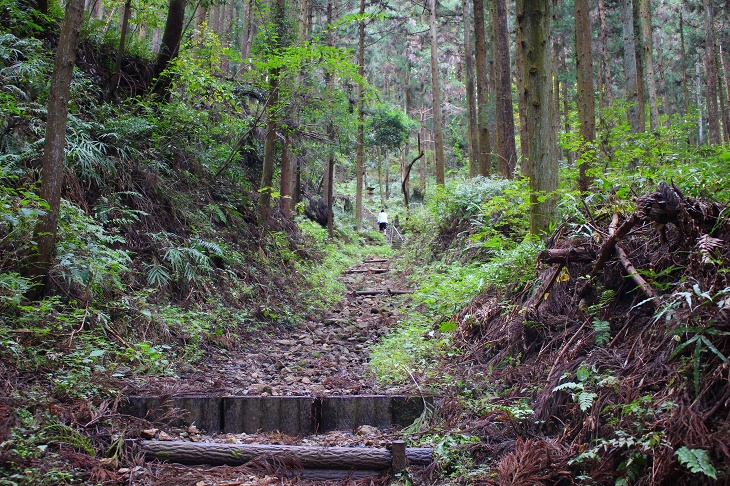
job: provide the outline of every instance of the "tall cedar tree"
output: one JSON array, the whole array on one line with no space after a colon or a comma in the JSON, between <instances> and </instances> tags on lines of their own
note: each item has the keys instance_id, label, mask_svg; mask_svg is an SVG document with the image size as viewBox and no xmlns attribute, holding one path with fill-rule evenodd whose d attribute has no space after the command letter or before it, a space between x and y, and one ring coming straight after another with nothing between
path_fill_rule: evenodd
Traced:
<instances>
[{"instance_id":1,"label":"tall cedar tree","mask_svg":"<svg viewBox=\"0 0 730 486\"><path fill-rule=\"evenodd\" d=\"M479 174L483 176L489 176L491 171L491 138L488 126L488 94L486 42L484 10L484 4L483 0L473 0L474 15L475 49L475 58L477 94L477 118L479 150L478 156L479 170Z\"/></svg>"},{"instance_id":2,"label":"tall cedar tree","mask_svg":"<svg viewBox=\"0 0 730 486\"><path fill-rule=\"evenodd\" d=\"M70 89L84 9L84 0L68 0L57 49L47 109L46 135L42 160L40 196L48 205L46 212L40 216L34 230L34 239L37 243L37 252L32 255L24 273L38 284L33 293L37 296L41 294L45 284L40 277L48 275L54 253L59 219L61 194L64 176L67 116Z\"/></svg>"},{"instance_id":3,"label":"tall cedar tree","mask_svg":"<svg viewBox=\"0 0 730 486\"><path fill-rule=\"evenodd\" d=\"M362 225L364 160L364 88L362 84L358 84L358 118L357 131L356 154L356 227L359 231ZM358 29L358 74L364 78L365 30L365 0L360 0L360 19Z\"/></svg>"},{"instance_id":4,"label":"tall cedar tree","mask_svg":"<svg viewBox=\"0 0 730 486\"><path fill-rule=\"evenodd\" d=\"M157 80L154 86L153 91L160 96L166 93L170 83L170 78L161 79L160 76L167 66L169 62L177 56L179 49L183 31L185 10L185 0L170 0L167 18L163 35L162 41L155 68L155 76Z\"/></svg>"},{"instance_id":5,"label":"tall cedar tree","mask_svg":"<svg viewBox=\"0 0 730 486\"><path fill-rule=\"evenodd\" d=\"M621 0L624 56L623 54L626 99L629 104L628 113L628 119L633 133L639 133L644 131L644 116L643 111L640 112L639 107L640 103L639 98L643 96L639 89L638 73L634 31L634 22L632 0Z\"/></svg>"},{"instance_id":6,"label":"tall cedar tree","mask_svg":"<svg viewBox=\"0 0 730 486\"><path fill-rule=\"evenodd\" d=\"M512 177L517 161L512 95L512 84L509 45L509 35L507 23L507 7L506 0L494 0L494 35L496 91L496 138L497 164L500 172L507 178Z\"/></svg>"},{"instance_id":7,"label":"tall cedar tree","mask_svg":"<svg viewBox=\"0 0 730 486\"><path fill-rule=\"evenodd\" d=\"M574 10L575 16L576 48L577 96L578 117L580 125L581 145L584 154L588 145L592 144L596 137L595 112L595 103L593 85L593 75L591 37L591 26L588 0L575 0ZM590 184L590 180L586 172L588 165L588 159L584 157L579 168L579 189L583 192L587 191Z\"/></svg>"},{"instance_id":8,"label":"tall cedar tree","mask_svg":"<svg viewBox=\"0 0 730 486\"><path fill-rule=\"evenodd\" d=\"M524 89L527 117L526 122L529 135L527 159L526 163L529 164L531 201L530 212L530 230L532 234L542 234L547 230L556 213L556 201L554 193L558 186L558 173L559 167L556 154L557 149L552 114L554 104L551 59L550 24L550 0L517 0L517 18L523 37L524 71Z\"/></svg>"},{"instance_id":9,"label":"tall cedar tree","mask_svg":"<svg viewBox=\"0 0 730 486\"><path fill-rule=\"evenodd\" d=\"M264 156L260 187L260 195L258 205L262 221L267 225L271 209L271 196L273 181L276 142L279 125L279 84L280 68L274 67L269 70L269 96L267 102L267 118L264 142ZM272 22L276 37L268 41L272 43L271 49L276 53L285 34L285 0L276 0L273 6L272 17Z\"/></svg>"},{"instance_id":10,"label":"tall cedar tree","mask_svg":"<svg viewBox=\"0 0 730 486\"><path fill-rule=\"evenodd\" d=\"M431 39L431 57L432 91L432 105L434 124L434 153L436 173L436 185L445 185L444 149L443 151L443 122L441 98L441 88L439 76L438 39L436 8L437 3L436 0L430 0L430 10L429 23Z\"/></svg>"},{"instance_id":11,"label":"tall cedar tree","mask_svg":"<svg viewBox=\"0 0 730 486\"><path fill-rule=\"evenodd\" d=\"M718 145L722 143L717 100L717 66L715 48L713 9L711 0L704 0L705 19L706 23L705 28L705 46L706 92L709 143L712 145Z\"/></svg>"},{"instance_id":12,"label":"tall cedar tree","mask_svg":"<svg viewBox=\"0 0 730 486\"><path fill-rule=\"evenodd\" d=\"M469 17L469 10L470 0L464 0L462 10L464 36L466 91L468 115L469 137L469 160L470 176L475 177L478 173L478 153L479 149L478 140L477 114L475 94L474 63L473 44L471 38L471 25Z\"/></svg>"},{"instance_id":13,"label":"tall cedar tree","mask_svg":"<svg viewBox=\"0 0 730 486\"><path fill-rule=\"evenodd\" d=\"M651 16L650 0L637 0L639 4L639 19L641 34L641 42L642 62L650 108L650 126L651 130L657 130L659 123L659 116L654 64L653 55L653 38Z\"/></svg>"}]
</instances>

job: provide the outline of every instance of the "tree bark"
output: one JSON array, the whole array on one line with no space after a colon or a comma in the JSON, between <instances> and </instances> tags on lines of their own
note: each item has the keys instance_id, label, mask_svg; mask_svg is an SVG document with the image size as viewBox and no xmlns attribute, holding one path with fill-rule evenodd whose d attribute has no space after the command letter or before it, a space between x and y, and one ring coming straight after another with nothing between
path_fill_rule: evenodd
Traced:
<instances>
[{"instance_id":1,"label":"tree bark","mask_svg":"<svg viewBox=\"0 0 730 486\"><path fill-rule=\"evenodd\" d=\"M359 232L362 226L363 187L364 165L364 89L362 85L358 85L358 120L357 131L356 154L356 222L356 228ZM364 61L365 21L364 17L365 11L365 0L360 0L360 19L358 29L358 74L364 78Z\"/></svg>"},{"instance_id":2,"label":"tree bark","mask_svg":"<svg viewBox=\"0 0 730 486\"><path fill-rule=\"evenodd\" d=\"M657 94L653 56L653 41L651 15L650 0L638 0L639 6L639 19L641 30L643 72L648 94L650 110L650 130L656 130L659 125L659 116Z\"/></svg>"},{"instance_id":3,"label":"tree bark","mask_svg":"<svg viewBox=\"0 0 730 486\"><path fill-rule=\"evenodd\" d=\"M273 179L275 155L275 147L279 125L279 78L280 68L272 68L269 72L269 97L267 101L267 118L264 145L264 156L261 180L259 189L260 193L258 204L261 219L266 225L270 217L271 203L271 194L273 186ZM272 21L276 32L283 32L285 28L285 0L277 0L273 6ZM273 42L273 49L280 49L280 38L276 38Z\"/></svg>"},{"instance_id":4,"label":"tree bark","mask_svg":"<svg viewBox=\"0 0 730 486\"><path fill-rule=\"evenodd\" d=\"M601 85L601 89L599 89L600 105L603 108L607 107L613 102L612 89L612 80L610 66L610 62L608 54L608 40L609 34L608 25L606 19L606 13L605 0L599 0L599 18L601 30L600 39L601 67L599 77L599 82Z\"/></svg>"},{"instance_id":5,"label":"tree bark","mask_svg":"<svg viewBox=\"0 0 730 486\"><path fill-rule=\"evenodd\" d=\"M290 137L288 131L284 135L282 146L281 163L280 198L280 206L282 214L285 218L290 218L293 209L292 200L293 169L293 161L290 149Z\"/></svg>"},{"instance_id":6,"label":"tree bark","mask_svg":"<svg viewBox=\"0 0 730 486\"><path fill-rule=\"evenodd\" d=\"M486 31L484 13L484 0L473 0L474 16L475 48L476 85L477 95L477 119L479 148L478 153L479 174L487 178L491 172L491 136L489 131L488 98Z\"/></svg>"},{"instance_id":7,"label":"tree bark","mask_svg":"<svg viewBox=\"0 0 730 486\"><path fill-rule=\"evenodd\" d=\"M117 54L114 68L111 83L111 96L114 96L121 80L121 69L125 46L126 38L128 34L129 20L131 13L131 0L126 0L123 12L122 26L121 30L119 46Z\"/></svg>"},{"instance_id":8,"label":"tree bark","mask_svg":"<svg viewBox=\"0 0 730 486\"><path fill-rule=\"evenodd\" d=\"M330 238L334 237L333 209L335 157L334 150L335 129L334 123L330 115L327 125L327 134L331 144L328 151L326 174L327 184L325 188L325 192L327 205L327 225L328 233ZM332 31L334 27L334 0L328 0L327 5L327 35L326 42L328 47L334 47L334 36ZM334 80L332 74L327 71L325 77L326 92L329 94L333 92L334 88Z\"/></svg>"},{"instance_id":9,"label":"tree bark","mask_svg":"<svg viewBox=\"0 0 730 486\"><path fill-rule=\"evenodd\" d=\"M708 140L710 145L718 145L722 143L717 100L717 66L715 50L714 20L711 0L704 0L705 20L705 47L706 93L708 128Z\"/></svg>"},{"instance_id":10,"label":"tree bark","mask_svg":"<svg viewBox=\"0 0 730 486\"><path fill-rule=\"evenodd\" d=\"M721 71L725 75L721 74L719 83L721 90L724 82L724 94L725 106L723 118L723 126L725 130L725 141L730 143L730 72L727 67L725 60L725 56L722 48L722 44L720 44L719 51L719 55Z\"/></svg>"},{"instance_id":11,"label":"tree bark","mask_svg":"<svg viewBox=\"0 0 730 486\"><path fill-rule=\"evenodd\" d=\"M466 75L466 93L469 118L469 160L470 176L474 177L479 174L478 155L479 151L477 119L477 111L475 95L475 70L474 63L473 44L471 38L471 25L469 13L469 0L464 0L463 5L464 48L465 52Z\"/></svg>"},{"instance_id":12,"label":"tree bark","mask_svg":"<svg viewBox=\"0 0 730 486\"><path fill-rule=\"evenodd\" d=\"M634 30L633 8L631 0L621 0L624 55L623 54L626 100L629 104L628 109L628 120L634 134L644 131L642 122L644 117L643 112L639 113L639 98L643 95L639 91L636 52Z\"/></svg>"},{"instance_id":13,"label":"tree bark","mask_svg":"<svg viewBox=\"0 0 730 486\"><path fill-rule=\"evenodd\" d=\"M509 35L507 21L507 9L506 0L495 0L494 30L496 94L496 137L497 165L501 173L507 178L512 178L517 161L512 95L512 83L509 47Z\"/></svg>"},{"instance_id":14,"label":"tree bark","mask_svg":"<svg viewBox=\"0 0 730 486\"><path fill-rule=\"evenodd\" d=\"M196 464L219 465L241 465L258 457L275 455L277 459L290 460L305 468L333 468L382 470L390 468L393 459L391 452L384 448L344 447L315 447L280 445L236 444L210 443L176 441L152 441L142 440L138 442L147 459L156 459L190 465ZM433 451L429 448L406 448L406 457L409 463L415 465L429 465L433 460Z\"/></svg>"},{"instance_id":15,"label":"tree bark","mask_svg":"<svg viewBox=\"0 0 730 486\"><path fill-rule=\"evenodd\" d=\"M590 16L588 0L575 0L574 12L575 16L576 48L577 98L578 117L580 125L581 145L580 155L582 160L579 167L579 188L581 192L586 192L591 182L586 171L589 167L589 158L585 156L589 151L589 146L593 144L596 137L595 114L595 103L593 85L593 77Z\"/></svg>"},{"instance_id":16,"label":"tree bark","mask_svg":"<svg viewBox=\"0 0 730 486\"><path fill-rule=\"evenodd\" d=\"M684 109L685 116L689 113L690 99L689 88L688 84L689 82L687 74L687 60L685 47L684 32L682 9L679 9L679 22L681 54L682 76L683 81Z\"/></svg>"},{"instance_id":17,"label":"tree bark","mask_svg":"<svg viewBox=\"0 0 730 486\"><path fill-rule=\"evenodd\" d=\"M37 242L37 252L32 255L24 274L37 283L33 296L41 295L45 282L40 278L48 275L54 253L60 210L60 202L64 176L66 135L69 95L84 9L84 0L70 0L67 3L56 53L47 110L46 134L42 159L40 197L46 201L48 205L46 212L40 216L34 229L33 240Z\"/></svg>"},{"instance_id":18,"label":"tree bark","mask_svg":"<svg viewBox=\"0 0 730 486\"><path fill-rule=\"evenodd\" d=\"M155 77L158 78L155 84L154 92L159 95L166 93L170 83L169 79L165 80L160 79L160 76L166 68L169 62L177 56L182 36L184 26L185 0L170 0L167 18L163 35L155 68Z\"/></svg>"},{"instance_id":19,"label":"tree bark","mask_svg":"<svg viewBox=\"0 0 730 486\"><path fill-rule=\"evenodd\" d=\"M443 118L441 102L441 90L439 72L438 45L438 36L436 20L436 0L430 0L430 9L429 22L431 49L431 69L432 91L432 105L434 124L434 156L436 172L436 185L445 185L445 173L442 125L443 127Z\"/></svg>"},{"instance_id":20,"label":"tree bark","mask_svg":"<svg viewBox=\"0 0 730 486\"><path fill-rule=\"evenodd\" d=\"M550 34L550 0L540 0L530 1L518 0L517 19L523 34L525 96L529 137L528 146L527 162L530 166L530 190L531 194L530 221L530 232L537 235L546 231L556 215L556 199L554 193L558 185L558 163L556 155L557 150L553 128L553 116L551 112L553 104Z\"/></svg>"}]
</instances>

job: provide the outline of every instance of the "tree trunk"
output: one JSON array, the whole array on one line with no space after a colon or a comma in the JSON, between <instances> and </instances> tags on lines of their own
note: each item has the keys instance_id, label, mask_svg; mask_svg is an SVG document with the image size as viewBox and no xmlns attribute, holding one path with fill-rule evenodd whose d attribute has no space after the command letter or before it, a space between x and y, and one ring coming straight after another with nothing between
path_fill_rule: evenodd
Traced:
<instances>
[{"instance_id":1,"label":"tree trunk","mask_svg":"<svg viewBox=\"0 0 730 486\"><path fill-rule=\"evenodd\" d=\"M477 119L479 148L478 153L479 175L489 177L491 170L491 138L489 130L487 69L486 36L483 0L473 0L474 16L475 48L476 85L477 95Z\"/></svg>"},{"instance_id":2,"label":"tree trunk","mask_svg":"<svg viewBox=\"0 0 730 486\"><path fill-rule=\"evenodd\" d=\"M160 77L170 61L177 56L182 36L184 26L185 0L170 0L167 18L154 72L155 76L157 80L154 87L154 92L159 95L165 94L170 84L170 79L161 79Z\"/></svg>"},{"instance_id":3,"label":"tree trunk","mask_svg":"<svg viewBox=\"0 0 730 486\"><path fill-rule=\"evenodd\" d=\"M292 200L293 167L293 161L290 149L290 140L289 133L285 132L282 146L281 163L280 198L280 206L282 214L285 218L290 218L293 207Z\"/></svg>"},{"instance_id":4,"label":"tree trunk","mask_svg":"<svg viewBox=\"0 0 730 486\"><path fill-rule=\"evenodd\" d=\"M500 171L506 178L511 178L517 163L512 95L511 68L509 48L509 35L507 21L507 9L506 0L494 0L494 35L496 94L496 138L497 164Z\"/></svg>"},{"instance_id":5,"label":"tree trunk","mask_svg":"<svg viewBox=\"0 0 730 486\"><path fill-rule=\"evenodd\" d=\"M606 13L605 0L599 0L599 16L601 32L600 39L601 67L599 77L599 83L602 89L599 89L600 105L603 109L611 104L613 99L612 92L612 82L610 66L610 62L608 54L608 40L609 34L608 25L606 19Z\"/></svg>"},{"instance_id":6,"label":"tree trunk","mask_svg":"<svg viewBox=\"0 0 730 486\"><path fill-rule=\"evenodd\" d=\"M249 58L254 32L254 10L253 6L254 0L244 0L243 7L243 24L241 38L241 56L244 62Z\"/></svg>"},{"instance_id":7,"label":"tree trunk","mask_svg":"<svg viewBox=\"0 0 730 486\"><path fill-rule=\"evenodd\" d=\"M529 136L527 162L530 166L530 187L531 197L530 220L530 230L532 234L541 234L547 230L556 213L556 199L553 193L558 187L558 163L556 155L556 145L553 127L553 116L551 112L553 104L550 34L550 0L536 0L532 1L518 0L517 19L523 34L524 50L524 89L527 111L527 120Z\"/></svg>"},{"instance_id":8,"label":"tree trunk","mask_svg":"<svg viewBox=\"0 0 730 486\"><path fill-rule=\"evenodd\" d=\"M333 209L334 185L334 174L335 160L334 147L335 131L334 122L330 116L327 125L327 135L333 145L329 146L326 168L326 177L327 183L325 187L325 200L327 203L327 225L328 233L330 238L334 237ZM334 47L334 37L331 26L334 26L334 8L333 4L334 0L328 0L327 5L327 25L328 27L326 39L327 46L331 48ZM332 75L329 71L325 71L325 77L326 93L331 94L334 89L334 80Z\"/></svg>"},{"instance_id":9,"label":"tree trunk","mask_svg":"<svg viewBox=\"0 0 730 486\"><path fill-rule=\"evenodd\" d=\"M463 17L464 39L466 74L466 93L469 118L469 159L470 177L475 177L478 173L478 156L479 150L478 139L477 112L475 94L474 65L473 44L471 38L471 25L469 13L469 0L464 0L463 5Z\"/></svg>"},{"instance_id":10,"label":"tree trunk","mask_svg":"<svg viewBox=\"0 0 730 486\"><path fill-rule=\"evenodd\" d=\"M688 85L687 66L687 61L685 47L682 9L679 9L679 22L681 54L682 75L683 83L684 105L684 114L689 113L689 102L690 98Z\"/></svg>"},{"instance_id":11,"label":"tree trunk","mask_svg":"<svg viewBox=\"0 0 730 486\"><path fill-rule=\"evenodd\" d=\"M639 0L633 0L632 5L634 24L634 36L635 56L637 68L637 78L636 76L638 98L637 101L637 109L641 126L640 132L646 131L646 106L644 80L644 68L643 63L641 35L639 8ZM634 161L638 164L638 158Z\"/></svg>"},{"instance_id":12,"label":"tree trunk","mask_svg":"<svg viewBox=\"0 0 730 486\"><path fill-rule=\"evenodd\" d=\"M362 85L358 85L358 121L357 130L356 163L356 227L359 232L362 226L363 187L364 165L364 89ZM364 78L364 61L365 21L364 17L365 11L365 0L360 0L360 12L358 47L358 74Z\"/></svg>"},{"instance_id":13,"label":"tree trunk","mask_svg":"<svg viewBox=\"0 0 730 486\"><path fill-rule=\"evenodd\" d=\"M431 68L432 90L432 106L434 122L434 154L436 173L436 185L445 185L445 174L444 157L442 125L443 127L441 99L441 89L439 75L438 42L438 37L436 19L436 0L430 0L430 6L429 25L431 40Z\"/></svg>"},{"instance_id":14,"label":"tree trunk","mask_svg":"<svg viewBox=\"0 0 730 486\"><path fill-rule=\"evenodd\" d=\"M657 94L653 56L653 42L651 16L650 0L638 0L639 6L639 18L641 29L643 71L646 84L649 101L650 111L650 130L656 130L659 125L659 118Z\"/></svg>"},{"instance_id":15,"label":"tree trunk","mask_svg":"<svg viewBox=\"0 0 730 486\"><path fill-rule=\"evenodd\" d=\"M113 97L119 85L121 78L121 68L125 47L126 38L128 34L129 20L131 13L131 0L126 0L123 12L122 26L121 30L119 47L117 54L111 82L111 96Z\"/></svg>"},{"instance_id":16,"label":"tree trunk","mask_svg":"<svg viewBox=\"0 0 730 486\"><path fill-rule=\"evenodd\" d=\"M714 23L712 5L711 0L704 0L705 18L706 22L705 29L705 46L706 92L707 113L708 125L708 139L710 145L718 145L722 143L717 100L717 68L715 48Z\"/></svg>"},{"instance_id":17,"label":"tree trunk","mask_svg":"<svg viewBox=\"0 0 730 486\"><path fill-rule=\"evenodd\" d=\"M634 30L633 9L631 0L621 0L624 54L623 58L626 96L626 100L629 104L628 111L628 120L633 133L639 133L643 131L643 125L642 121L644 116L643 112L639 113L639 98L643 95L639 91L638 80L636 50L635 43Z\"/></svg>"},{"instance_id":18,"label":"tree trunk","mask_svg":"<svg viewBox=\"0 0 730 486\"><path fill-rule=\"evenodd\" d=\"M182 464L231 465L241 465L260 456L273 456L280 460L292 460L304 468L331 468L384 470L391 467L392 455L390 451L384 448L301 446L279 445L237 444L209 443L178 441L149 441L143 440L138 442L147 459L158 459ZM406 448L406 458L411 465L429 465L433 460L433 451L429 448Z\"/></svg>"},{"instance_id":19,"label":"tree trunk","mask_svg":"<svg viewBox=\"0 0 730 486\"><path fill-rule=\"evenodd\" d=\"M722 48L722 44L720 44L719 52L720 64L724 75L720 74L721 82L719 82L721 89L724 82L724 91L725 107L723 119L723 126L725 129L725 141L730 143L730 73L728 70L725 60L725 56Z\"/></svg>"},{"instance_id":20,"label":"tree trunk","mask_svg":"<svg viewBox=\"0 0 730 486\"><path fill-rule=\"evenodd\" d=\"M516 26L516 47L515 51L516 73L516 77L518 92L518 107L520 122L520 148L522 160L521 167L521 174L525 177L530 178L530 165L526 162L526 158L529 152L528 142L529 138L527 123L527 111L525 95L524 58L524 37L519 21ZM516 10L520 4L516 3Z\"/></svg>"},{"instance_id":21,"label":"tree trunk","mask_svg":"<svg viewBox=\"0 0 730 486\"><path fill-rule=\"evenodd\" d=\"M40 277L47 276L55 250L65 163L66 129L70 88L83 16L84 0L69 0L67 3L56 53L47 110L46 132L42 159L40 197L47 202L48 207L45 213L40 215L34 230L33 240L37 243L37 252L32 254L25 274L38 284L33 293L37 296L41 294L45 284Z\"/></svg>"},{"instance_id":22,"label":"tree trunk","mask_svg":"<svg viewBox=\"0 0 730 486\"><path fill-rule=\"evenodd\" d=\"M267 224L270 217L271 201L271 192L273 188L273 179L275 155L275 147L279 125L278 113L280 68L272 68L269 72L269 98L267 102L267 119L264 143L264 156L261 180L259 189L260 193L258 204L262 221ZM272 14L272 21L275 31L282 32L285 24L285 0L276 0ZM278 37L271 48L277 50L282 46Z\"/></svg>"},{"instance_id":23,"label":"tree trunk","mask_svg":"<svg viewBox=\"0 0 730 486\"><path fill-rule=\"evenodd\" d=\"M595 103L593 85L592 50L591 43L591 28L589 6L589 0L575 0L576 61L577 85L577 99L578 117L580 125L581 145L581 162L579 168L579 188L581 192L586 192L591 182L585 171L589 168L589 159L583 155L589 150L587 145L592 145L596 137L595 114Z\"/></svg>"}]
</instances>

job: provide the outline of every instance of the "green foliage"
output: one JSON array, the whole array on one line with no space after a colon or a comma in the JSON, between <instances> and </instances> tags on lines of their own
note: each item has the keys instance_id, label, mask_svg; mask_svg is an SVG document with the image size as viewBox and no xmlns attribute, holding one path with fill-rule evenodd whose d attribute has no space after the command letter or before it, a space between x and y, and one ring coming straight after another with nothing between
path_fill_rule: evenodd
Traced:
<instances>
[{"instance_id":1,"label":"green foliage","mask_svg":"<svg viewBox=\"0 0 730 486\"><path fill-rule=\"evenodd\" d=\"M96 453L93 443L87 436L82 435L75 429L67 425L58 422L50 424L43 429L44 435L49 442L66 444L75 449L83 451L89 456L94 457Z\"/></svg>"},{"instance_id":2,"label":"green foliage","mask_svg":"<svg viewBox=\"0 0 730 486\"><path fill-rule=\"evenodd\" d=\"M713 479L717 480L718 476L717 472L711 460L707 451L703 449L690 449L685 446L683 446L675 451L675 455L677 456L680 463L694 473L701 473Z\"/></svg>"},{"instance_id":3,"label":"green foliage","mask_svg":"<svg viewBox=\"0 0 730 486\"><path fill-rule=\"evenodd\" d=\"M410 118L407 114L397 107L390 105L381 104L375 107L372 112L368 125L369 135L369 140L371 144L382 148L386 151L397 150L403 145L408 138L411 131L417 126L417 122Z\"/></svg>"}]
</instances>

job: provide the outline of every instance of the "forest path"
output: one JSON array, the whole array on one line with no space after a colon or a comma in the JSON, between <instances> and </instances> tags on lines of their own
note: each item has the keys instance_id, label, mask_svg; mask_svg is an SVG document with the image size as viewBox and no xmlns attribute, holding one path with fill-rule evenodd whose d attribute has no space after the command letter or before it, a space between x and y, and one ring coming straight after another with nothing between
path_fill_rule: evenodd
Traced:
<instances>
[{"instance_id":1,"label":"forest path","mask_svg":"<svg viewBox=\"0 0 730 486\"><path fill-rule=\"evenodd\" d=\"M283 327L252 340L247 348L209 358L173 382L150 381L137 388L134 394L159 396L162 392L180 396L194 394L259 396L317 396L387 394L408 393L404 388L382 388L368 371L369 347L391 330L400 316L399 308L406 296L388 291L402 288L397 275L391 274L388 259L370 259L354 266L338 277L346 286L346 294L338 305L319 319L306 321L292 330ZM308 436L290 436L277 432L251 434L233 433L210 434L193 425L141 431L143 438L166 441L175 440L232 444L277 444L313 446L366 447L385 448L396 436L369 426ZM261 467L189 466L152 462L134 471L129 471L130 484L159 485L186 484L196 485L331 484L357 484L354 478L332 482L313 481L302 478L281 478L272 472L261 472ZM364 484L383 484L388 479L369 477Z\"/></svg>"},{"instance_id":2,"label":"forest path","mask_svg":"<svg viewBox=\"0 0 730 486\"><path fill-rule=\"evenodd\" d=\"M169 394L215 393L219 394L257 396L306 396L371 394L376 393L405 393L406 389L382 388L368 371L369 348L391 329L400 317L399 305L406 296L388 293L388 289L398 289L397 276L390 273L388 259L370 259L354 266L338 277L346 288L346 294L336 307L320 318L307 320L296 327L281 326L265 333L261 329L252 331L248 345L238 350L224 351L216 356L210 356L195 365L185 365L179 378L158 377L140 382L127 391L127 395L159 394L162 389ZM372 290L376 295L359 295Z\"/></svg>"}]
</instances>

